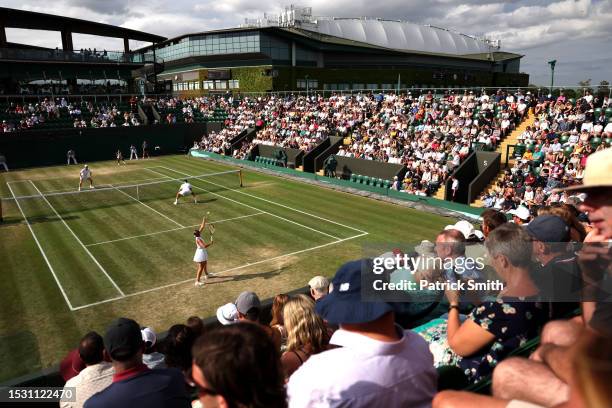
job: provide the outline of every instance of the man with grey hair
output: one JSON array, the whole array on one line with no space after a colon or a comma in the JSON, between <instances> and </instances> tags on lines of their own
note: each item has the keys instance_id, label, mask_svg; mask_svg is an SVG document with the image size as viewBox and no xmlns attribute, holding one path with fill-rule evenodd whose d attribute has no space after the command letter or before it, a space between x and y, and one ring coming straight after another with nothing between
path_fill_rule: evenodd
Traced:
<instances>
[{"instance_id":1,"label":"man with grey hair","mask_svg":"<svg viewBox=\"0 0 612 408\"><path fill-rule=\"evenodd\" d=\"M308 284L310 288L310 293L314 300L317 301L326 296L329 292L329 288L330 284L329 280L325 277L321 276L315 276L310 280Z\"/></svg>"}]
</instances>

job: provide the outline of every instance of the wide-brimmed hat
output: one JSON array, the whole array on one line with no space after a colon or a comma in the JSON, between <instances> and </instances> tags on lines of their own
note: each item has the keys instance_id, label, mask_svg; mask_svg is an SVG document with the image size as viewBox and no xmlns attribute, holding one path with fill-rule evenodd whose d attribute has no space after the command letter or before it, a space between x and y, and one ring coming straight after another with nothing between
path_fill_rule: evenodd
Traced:
<instances>
[{"instance_id":1,"label":"wide-brimmed hat","mask_svg":"<svg viewBox=\"0 0 612 408\"><path fill-rule=\"evenodd\" d=\"M588 157L585 170L584 172L583 183L579 185L559 189L556 191L578 191L587 190L593 188L608 187L612 187L612 148L608 148L592 154Z\"/></svg>"}]
</instances>

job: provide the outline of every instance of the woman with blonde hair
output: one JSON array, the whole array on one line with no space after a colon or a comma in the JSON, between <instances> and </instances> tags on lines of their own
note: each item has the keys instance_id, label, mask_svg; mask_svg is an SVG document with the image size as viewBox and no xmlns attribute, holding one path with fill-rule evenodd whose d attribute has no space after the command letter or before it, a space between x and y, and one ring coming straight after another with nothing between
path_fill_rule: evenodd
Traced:
<instances>
[{"instance_id":1,"label":"woman with blonde hair","mask_svg":"<svg viewBox=\"0 0 612 408\"><path fill-rule=\"evenodd\" d=\"M272 317L270 324L269 323L270 327L276 330L280 333L281 343L281 352L285 350L286 346L287 338L287 331L284 324L283 313L284 306L288 301L290 297L286 294L279 294L274 297L271 313Z\"/></svg>"},{"instance_id":2,"label":"woman with blonde hair","mask_svg":"<svg viewBox=\"0 0 612 408\"><path fill-rule=\"evenodd\" d=\"M281 362L287 379L312 355L323 351L327 348L329 340L325 324L321 318L316 314L314 301L310 298L304 295L298 295L288 300L283 309L283 317L286 330L288 335L287 340L287 348L281 357Z\"/></svg>"}]
</instances>

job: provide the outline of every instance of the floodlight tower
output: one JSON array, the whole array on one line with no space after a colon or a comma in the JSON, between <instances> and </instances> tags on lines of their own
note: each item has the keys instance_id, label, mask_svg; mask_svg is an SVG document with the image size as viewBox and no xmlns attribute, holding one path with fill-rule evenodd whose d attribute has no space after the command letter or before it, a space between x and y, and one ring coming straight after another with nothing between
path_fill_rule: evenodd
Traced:
<instances>
[{"instance_id":1,"label":"floodlight tower","mask_svg":"<svg viewBox=\"0 0 612 408\"><path fill-rule=\"evenodd\" d=\"M554 79L554 72L557 60L552 60L547 62L550 66L551 70L551 87L550 91L551 95L553 93Z\"/></svg>"}]
</instances>

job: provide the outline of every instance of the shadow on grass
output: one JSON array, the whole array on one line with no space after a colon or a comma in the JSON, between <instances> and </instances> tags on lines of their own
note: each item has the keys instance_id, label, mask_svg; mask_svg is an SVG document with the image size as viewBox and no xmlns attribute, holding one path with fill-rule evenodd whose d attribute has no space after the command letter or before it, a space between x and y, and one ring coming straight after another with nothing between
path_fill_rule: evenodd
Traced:
<instances>
[{"instance_id":1,"label":"shadow on grass","mask_svg":"<svg viewBox=\"0 0 612 408\"><path fill-rule=\"evenodd\" d=\"M224 283L229 282L237 282L257 278L270 279L280 275L287 267L284 266L282 267L267 271L247 274L233 275L229 275L213 276L206 281L206 286L211 285Z\"/></svg>"},{"instance_id":2,"label":"shadow on grass","mask_svg":"<svg viewBox=\"0 0 612 408\"><path fill-rule=\"evenodd\" d=\"M40 358L37 340L34 334L29 331L24 331L13 334L0 337L0 361L3 361L0 365L0 382L6 381L16 377L40 370L42 368Z\"/></svg>"}]
</instances>

